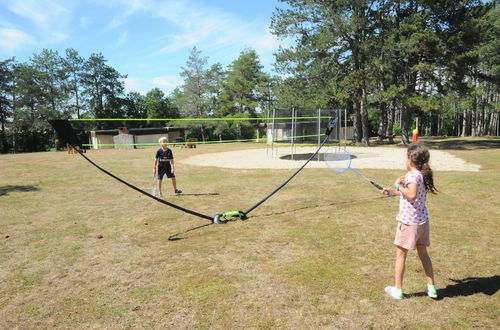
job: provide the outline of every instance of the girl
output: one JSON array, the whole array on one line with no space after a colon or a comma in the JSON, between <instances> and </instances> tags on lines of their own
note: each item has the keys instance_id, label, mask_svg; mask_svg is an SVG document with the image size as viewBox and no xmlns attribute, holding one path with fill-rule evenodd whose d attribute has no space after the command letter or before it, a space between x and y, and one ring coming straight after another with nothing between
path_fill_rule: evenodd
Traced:
<instances>
[{"instance_id":1,"label":"girl","mask_svg":"<svg viewBox=\"0 0 500 330\"><path fill-rule=\"evenodd\" d=\"M396 299L403 299L402 287L405 265L408 250L417 250L425 272L427 281L427 293L430 298L437 298L437 292L434 282L433 268L431 260L427 252L427 248L430 244L429 235L429 219L426 204L426 196L428 191L434 194L438 191L434 186L432 171L428 163L430 156L428 148L421 145L413 144L408 147L406 161L406 166L408 171L405 176L397 178L395 182L395 188L384 188L382 192L385 194L391 193L400 196L399 212L396 218L398 223L394 244L396 245L395 282L395 286L389 286L384 289L386 293Z\"/></svg>"}]
</instances>

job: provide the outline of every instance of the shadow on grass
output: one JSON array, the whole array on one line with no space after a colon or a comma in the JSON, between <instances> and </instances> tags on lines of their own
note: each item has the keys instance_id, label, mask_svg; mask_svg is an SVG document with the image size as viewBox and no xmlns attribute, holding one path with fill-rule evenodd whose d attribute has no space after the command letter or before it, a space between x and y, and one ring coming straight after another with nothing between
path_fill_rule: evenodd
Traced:
<instances>
[{"instance_id":1,"label":"shadow on grass","mask_svg":"<svg viewBox=\"0 0 500 330\"><path fill-rule=\"evenodd\" d=\"M302 210L318 208L326 207L338 205L363 204L367 202L375 202L387 198L387 196L382 196L379 192L380 196L366 198L354 200L344 201L338 201L319 204L310 205L301 207L293 208L289 208L283 211L274 211L270 213L260 214L256 215L256 217L267 217L280 215L297 212Z\"/></svg>"},{"instance_id":2,"label":"shadow on grass","mask_svg":"<svg viewBox=\"0 0 500 330\"><path fill-rule=\"evenodd\" d=\"M168 241L176 241L181 240L186 238L183 237L179 237L180 235L185 234L189 232L203 228L211 225L215 225L212 221L211 223L205 224L191 228L183 232L180 232L172 235L168 237ZM227 219L225 223L217 224L218 225L223 225L226 223L228 223L236 221L241 221L243 220L235 219Z\"/></svg>"},{"instance_id":3,"label":"shadow on grass","mask_svg":"<svg viewBox=\"0 0 500 330\"><path fill-rule=\"evenodd\" d=\"M216 196L221 195L218 193L183 193L175 195L179 197L186 196Z\"/></svg>"},{"instance_id":4,"label":"shadow on grass","mask_svg":"<svg viewBox=\"0 0 500 330\"><path fill-rule=\"evenodd\" d=\"M314 153L304 153L302 154L289 154L281 156L280 159L285 160L303 161L307 160L312 157ZM326 153L319 153L310 161L324 161ZM339 157L341 157L337 160L345 160L345 155L340 153ZM358 158L354 155L350 154L351 158L353 159Z\"/></svg>"},{"instance_id":5,"label":"shadow on grass","mask_svg":"<svg viewBox=\"0 0 500 330\"><path fill-rule=\"evenodd\" d=\"M388 198L384 196L378 196L374 198L367 198L353 201L335 202L324 204L320 204L309 206L301 207L280 212L274 212L267 214L260 214L255 217L266 217L280 215L288 213L292 213L301 210L322 207L343 204L352 204L363 203L368 201L372 201L379 200L383 198ZM176 241L181 240L186 238L184 237L180 237L180 235L209 226L215 223L209 223L205 224L191 228L185 231L174 234L168 237L168 241ZM237 221L243 221L240 219L232 218L225 221L229 223ZM224 225L223 223L219 225Z\"/></svg>"},{"instance_id":6,"label":"shadow on grass","mask_svg":"<svg viewBox=\"0 0 500 330\"><path fill-rule=\"evenodd\" d=\"M41 190L37 187L32 185L8 185L4 186L0 186L0 196L6 195L11 192L26 192L37 191Z\"/></svg>"},{"instance_id":7,"label":"shadow on grass","mask_svg":"<svg viewBox=\"0 0 500 330\"><path fill-rule=\"evenodd\" d=\"M213 223L209 223L207 224L206 224L194 227L187 230L186 231L174 234L168 237L168 241L176 241L184 239L184 237L179 237L179 235L185 234L191 231L192 231L206 227L215 224Z\"/></svg>"},{"instance_id":8,"label":"shadow on grass","mask_svg":"<svg viewBox=\"0 0 500 330\"><path fill-rule=\"evenodd\" d=\"M463 296L468 296L480 293L486 294L490 296L494 295L498 291L500 287L500 275L496 275L489 277L471 277L460 280L449 279L457 284L448 285L444 288L438 290L438 300L446 298L451 298ZM409 294L408 297L412 297L427 296L427 292L419 292L417 293Z\"/></svg>"},{"instance_id":9,"label":"shadow on grass","mask_svg":"<svg viewBox=\"0 0 500 330\"><path fill-rule=\"evenodd\" d=\"M424 141L426 145L430 147L435 149L454 150L470 150L487 149L500 148L500 139L496 138L487 138L465 139L456 139L426 138Z\"/></svg>"}]
</instances>

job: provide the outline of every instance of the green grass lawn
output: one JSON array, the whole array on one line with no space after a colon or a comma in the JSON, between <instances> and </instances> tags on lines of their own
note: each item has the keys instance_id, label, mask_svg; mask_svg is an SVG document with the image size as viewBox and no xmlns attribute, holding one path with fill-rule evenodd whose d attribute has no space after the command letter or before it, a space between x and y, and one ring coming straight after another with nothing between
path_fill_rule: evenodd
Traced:
<instances>
[{"instance_id":1,"label":"green grass lawn","mask_svg":"<svg viewBox=\"0 0 500 330\"><path fill-rule=\"evenodd\" d=\"M325 169L306 169L281 191L253 212L248 220L195 228L209 223L151 200L98 171L80 156L59 152L0 155L0 328L192 328L213 329L248 328L254 329L367 328L443 329L499 328L500 244L498 225L500 217L500 139L435 139L423 139L432 149L441 149L482 166L481 172L435 172L435 183L441 194L427 198L432 227L430 251L442 300L433 301L424 294L425 280L416 252L409 255L404 288L409 299L396 301L384 295L383 287L393 284L394 238L398 200L384 197L352 173L335 174ZM208 215L224 211L249 208L292 174L294 170L237 170L183 165L181 160L193 154L265 147L257 144L200 145L195 149L175 148L178 184L186 196L173 196L170 182L165 181L166 200ZM151 189L154 148L131 150L90 150L86 155L108 170L147 191ZM363 174L388 185L402 172L391 170L363 170ZM178 240L168 240L173 234Z\"/></svg>"}]
</instances>

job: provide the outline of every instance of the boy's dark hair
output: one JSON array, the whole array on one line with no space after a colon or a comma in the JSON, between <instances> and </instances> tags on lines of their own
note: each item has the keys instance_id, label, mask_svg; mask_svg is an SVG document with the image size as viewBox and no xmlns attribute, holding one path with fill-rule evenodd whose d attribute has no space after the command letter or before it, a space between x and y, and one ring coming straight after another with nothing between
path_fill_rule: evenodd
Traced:
<instances>
[{"instance_id":1,"label":"boy's dark hair","mask_svg":"<svg viewBox=\"0 0 500 330\"><path fill-rule=\"evenodd\" d=\"M410 144L407 150L407 156L412 162L418 170L422 173L426 190L434 194L438 191L434 186L432 169L431 169L429 164L430 154L428 148L422 145L416 144Z\"/></svg>"}]
</instances>

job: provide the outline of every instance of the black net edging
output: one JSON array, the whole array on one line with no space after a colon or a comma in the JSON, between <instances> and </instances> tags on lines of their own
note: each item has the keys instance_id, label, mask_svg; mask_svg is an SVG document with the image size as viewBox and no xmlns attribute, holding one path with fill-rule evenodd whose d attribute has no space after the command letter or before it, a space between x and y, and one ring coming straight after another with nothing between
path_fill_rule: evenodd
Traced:
<instances>
[{"instance_id":1,"label":"black net edging","mask_svg":"<svg viewBox=\"0 0 500 330\"><path fill-rule=\"evenodd\" d=\"M83 157L89 162L101 171L133 189L159 202L184 212L207 220L213 221L213 217L208 216L195 211L191 210L185 208L158 198L120 178L106 170L101 167L95 163L86 156L76 147L81 145L77 138L75 133L68 120L50 120L49 122L61 137L64 137L73 148Z\"/></svg>"},{"instance_id":2,"label":"black net edging","mask_svg":"<svg viewBox=\"0 0 500 330\"><path fill-rule=\"evenodd\" d=\"M82 153L77 146L81 146L81 144L76 136L76 135L68 120L50 120L49 122L61 137L65 138L72 147L83 157L94 166L101 171L133 189L159 202L184 212L210 221L214 223L214 218L186 208L177 205L158 198L120 178L99 166ZM325 133L325 138L314 154L294 173L283 183L257 203L255 204L245 212L241 212L245 218L252 211L266 201L285 186L299 173L300 173L311 160L316 157L323 146L328 140L331 133L337 126L337 118L332 117L329 122L327 129Z\"/></svg>"}]
</instances>

